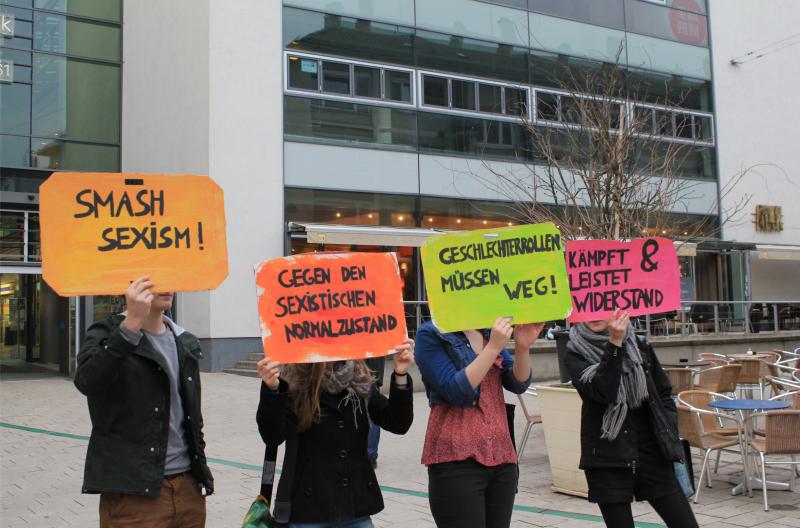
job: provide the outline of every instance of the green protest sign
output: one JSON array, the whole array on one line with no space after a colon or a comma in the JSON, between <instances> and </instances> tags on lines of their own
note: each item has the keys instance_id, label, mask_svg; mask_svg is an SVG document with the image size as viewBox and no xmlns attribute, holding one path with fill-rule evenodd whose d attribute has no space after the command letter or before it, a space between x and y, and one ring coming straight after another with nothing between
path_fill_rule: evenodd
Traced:
<instances>
[{"instance_id":1,"label":"green protest sign","mask_svg":"<svg viewBox=\"0 0 800 528\"><path fill-rule=\"evenodd\" d=\"M516 324L562 319L568 316L572 308L564 255L564 243L558 230L551 222L506 228L452 233L432 237L420 248L429 304L434 323L441 331L446 332L490 327L499 316L508 316Z\"/></svg>"}]
</instances>

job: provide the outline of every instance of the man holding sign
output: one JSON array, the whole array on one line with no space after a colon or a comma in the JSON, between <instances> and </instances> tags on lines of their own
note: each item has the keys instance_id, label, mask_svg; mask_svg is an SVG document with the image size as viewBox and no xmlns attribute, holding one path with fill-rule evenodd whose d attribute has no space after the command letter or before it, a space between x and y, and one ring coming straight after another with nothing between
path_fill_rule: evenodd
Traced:
<instances>
[{"instance_id":1,"label":"man holding sign","mask_svg":"<svg viewBox=\"0 0 800 528\"><path fill-rule=\"evenodd\" d=\"M257 421L262 440L270 447L286 442L286 453L277 492L275 515L277 522L314 526L346 526L350 528L372 528L370 516L383 510L383 500L367 450L370 422L394 434L405 434L413 421L412 381L407 372L413 364L413 340L407 339L399 271L394 253L322 253L274 259L255 267L265 357L257 364L262 379ZM388 399L378 391L376 381L364 359L395 354ZM290 363L281 371L281 363Z\"/></svg>"},{"instance_id":2,"label":"man holding sign","mask_svg":"<svg viewBox=\"0 0 800 528\"><path fill-rule=\"evenodd\" d=\"M78 360L74 384L87 397L93 426L86 459L83 493L100 493L100 527L107 528L122 526L185 527L200 528L205 525L205 497L213 492L213 480L206 461L202 419L198 360L202 356L198 339L180 327L164 314L172 306L173 294L152 291L154 284L146 276L133 281L125 293L127 312L94 324L88 329Z\"/></svg>"}]
</instances>

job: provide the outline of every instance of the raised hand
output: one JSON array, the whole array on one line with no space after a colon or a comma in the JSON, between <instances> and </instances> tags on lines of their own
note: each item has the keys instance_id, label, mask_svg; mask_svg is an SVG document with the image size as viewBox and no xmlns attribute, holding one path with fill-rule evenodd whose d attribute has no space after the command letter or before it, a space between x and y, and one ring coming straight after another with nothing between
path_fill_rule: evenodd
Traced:
<instances>
[{"instance_id":1,"label":"raised hand","mask_svg":"<svg viewBox=\"0 0 800 528\"><path fill-rule=\"evenodd\" d=\"M513 334L516 347L528 350L539 336L544 327L544 323L531 323L514 325Z\"/></svg>"},{"instance_id":2,"label":"raised hand","mask_svg":"<svg viewBox=\"0 0 800 528\"><path fill-rule=\"evenodd\" d=\"M396 375L405 375L414 363L413 348L414 350L414 341L407 337L401 345L396 348L396 352L393 357L394 361L394 371Z\"/></svg>"},{"instance_id":3,"label":"raised hand","mask_svg":"<svg viewBox=\"0 0 800 528\"><path fill-rule=\"evenodd\" d=\"M139 332L144 324L149 314L154 295L150 290L154 284L150 281L148 276L143 276L131 283L125 293L127 312L126 317L122 324L129 330L135 332Z\"/></svg>"},{"instance_id":4,"label":"raised hand","mask_svg":"<svg viewBox=\"0 0 800 528\"><path fill-rule=\"evenodd\" d=\"M492 326L489 343L484 349L485 350L491 347L497 355L503 350L513 334L513 328L510 322L510 319L506 317L499 317Z\"/></svg>"},{"instance_id":5,"label":"raised hand","mask_svg":"<svg viewBox=\"0 0 800 528\"><path fill-rule=\"evenodd\" d=\"M280 376L280 362L271 360L266 357L257 362L258 372L264 384L271 390L277 390L279 386Z\"/></svg>"},{"instance_id":6,"label":"raised hand","mask_svg":"<svg viewBox=\"0 0 800 528\"><path fill-rule=\"evenodd\" d=\"M608 320L609 341L617 347L621 347L624 340L627 334L629 325L629 312L625 311L625 312L616 309Z\"/></svg>"}]
</instances>

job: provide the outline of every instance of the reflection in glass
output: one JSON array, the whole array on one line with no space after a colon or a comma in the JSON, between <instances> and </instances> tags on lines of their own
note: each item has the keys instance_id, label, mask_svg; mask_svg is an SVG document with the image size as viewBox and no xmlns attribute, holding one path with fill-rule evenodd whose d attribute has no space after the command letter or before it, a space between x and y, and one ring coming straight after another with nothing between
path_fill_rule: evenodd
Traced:
<instances>
[{"instance_id":1,"label":"reflection in glass","mask_svg":"<svg viewBox=\"0 0 800 528\"><path fill-rule=\"evenodd\" d=\"M7 211L3 211L0 215L0 260L4 261L19 262L24 261L24 244L25 216L25 212Z\"/></svg>"},{"instance_id":2,"label":"reflection in glass","mask_svg":"<svg viewBox=\"0 0 800 528\"><path fill-rule=\"evenodd\" d=\"M316 91L319 91L318 76L319 62L315 59L304 58L295 56L288 56L288 63L289 87L292 88Z\"/></svg>"},{"instance_id":3,"label":"reflection in glass","mask_svg":"<svg viewBox=\"0 0 800 528\"><path fill-rule=\"evenodd\" d=\"M476 110L475 97L475 83L471 81L467 81L456 79L451 80L452 98L452 107L455 108L469 110Z\"/></svg>"},{"instance_id":4,"label":"reflection in glass","mask_svg":"<svg viewBox=\"0 0 800 528\"><path fill-rule=\"evenodd\" d=\"M31 167L45 169L69 169L73 170L117 172L119 168L119 147L68 142L55 140L47 140L33 139L31 144L32 152Z\"/></svg>"},{"instance_id":5,"label":"reflection in glass","mask_svg":"<svg viewBox=\"0 0 800 528\"><path fill-rule=\"evenodd\" d=\"M393 70L384 70L385 88L385 98L389 100L401 102L411 102L411 76L409 72Z\"/></svg>"},{"instance_id":6,"label":"reflection in glass","mask_svg":"<svg viewBox=\"0 0 800 528\"><path fill-rule=\"evenodd\" d=\"M403 65L414 65L412 41L414 30L410 28L367 20L285 7L283 9L283 31L285 48L308 52L314 52ZM387 5L393 2L379 2Z\"/></svg>"},{"instance_id":7,"label":"reflection in glass","mask_svg":"<svg viewBox=\"0 0 800 528\"><path fill-rule=\"evenodd\" d=\"M502 112L502 87L495 85L479 84L479 91L480 111L485 112L501 114Z\"/></svg>"},{"instance_id":8,"label":"reflection in glass","mask_svg":"<svg viewBox=\"0 0 800 528\"><path fill-rule=\"evenodd\" d=\"M323 91L329 93L350 95L350 68L348 64L326 61L322 61L323 81Z\"/></svg>"},{"instance_id":9,"label":"reflection in glass","mask_svg":"<svg viewBox=\"0 0 800 528\"><path fill-rule=\"evenodd\" d=\"M416 111L386 107L286 96L284 100L284 132L287 139L315 139L347 145L368 146L389 146L405 150L412 150L416 148Z\"/></svg>"},{"instance_id":10,"label":"reflection in glass","mask_svg":"<svg viewBox=\"0 0 800 528\"><path fill-rule=\"evenodd\" d=\"M36 8L62 12L73 15L109 20L119 22L121 19L121 0L35 0L35 6Z\"/></svg>"},{"instance_id":11,"label":"reflection in glass","mask_svg":"<svg viewBox=\"0 0 800 528\"><path fill-rule=\"evenodd\" d=\"M419 151L424 152L440 152L457 154L466 156L518 161L527 157L525 146L528 144L525 139L528 135L522 124L481 119L461 116L427 112L420 112L418 116L419 128Z\"/></svg>"},{"instance_id":12,"label":"reflection in glass","mask_svg":"<svg viewBox=\"0 0 800 528\"><path fill-rule=\"evenodd\" d=\"M448 107L448 80L445 78L428 75L424 75L423 80L424 104L435 106Z\"/></svg>"},{"instance_id":13,"label":"reflection in glass","mask_svg":"<svg viewBox=\"0 0 800 528\"><path fill-rule=\"evenodd\" d=\"M380 69L371 67L354 65L354 94L360 97L381 98L380 87Z\"/></svg>"},{"instance_id":14,"label":"reflection in glass","mask_svg":"<svg viewBox=\"0 0 800 528\"><path fill-rule=\"evenodd\" d=\"M39 50L116 61L120 60L121 33L119 27L106 24L77 20L59 15L35 12L34 49Z\"/></svg>"},{"instance_id":15,"label":"reflection in glass","mask_svg":"<svg viewBox=\"0 0 800 528\"><path fill-rule=\"evenodd\" d=\"M504 87L505 95L505 111L507 115L527 116L527 92L523 89Z\"/></svg>"},{"instance_id":16,"label":"reflection in glass","mask_svg":"<svg viewBox=\"0 0 800 528\"><path fill-rule=\"evenodd\" d=\"M32 101L32 125L33 135L71 139L115 143L119 141L120 127L120 68L116 65L103 64L37 53L34 60L34 79Z\"/></svg>"},{"instance_id":17,"label":"reflection in glass","mask_svg":"<svg viewBox=\"0 0 800 528\"><path fill-rule=\"evenodd\" d=\"M415 216L415 197L411 196L305 189L286 187L285 192L285 215L286 221L317 223L330 223L352 225L364 225L398 227L415 227L417 224Z\"/></svg>"},{"instance_id":18,"label":"reflection in glass","mask_svg":"<svg viewBox=\"0 0 800 528\"><path fill-rule=\"evenodd\" d=\"M705 111L712 111L710 81L635 69L630 69L627 73L627 80L628 90L631 98L636 100L662 104L669 106L677 106Z\"/></svg>"},{"instance_id":19,"label":"reflection in glass","mask_svg":"<svg viewBox=\"0 0 800 528\"><path fill-rule=\"evenodd\" d=\"M30 137L0 135L0 167L30 167ZM10 191L15 189L6 188L6 185L12 183L15 178L10 177L6 178L4 173L4 177L0 180L4 190Z\"/></svg>"},{"instance_id":20,"label":"reflection in glass","mask_svg":"<svg viewBox=\"0 0 800 528\"><path fill-rule=\"evenodd\" d=\"M558 95L544 92L536 91L536 102L537 118L542 120L559 121L558 101L559 99Z\"/></svg>"},{"instance_id":21,"label":"reflection in glass","mask_svg":"<svg viewBox=\"0 0 800 528\"><path fill-rule=\"evenodd\" d=\"M31 86L26 84L14 83L12 84L0 84L0 133L30 135Z\"/></svg>"}]
</instances>

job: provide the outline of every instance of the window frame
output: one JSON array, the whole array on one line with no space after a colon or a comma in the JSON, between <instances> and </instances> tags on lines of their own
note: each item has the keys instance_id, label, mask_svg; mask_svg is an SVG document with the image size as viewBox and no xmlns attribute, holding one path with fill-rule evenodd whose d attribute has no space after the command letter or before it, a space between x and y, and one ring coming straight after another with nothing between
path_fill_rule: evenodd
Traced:
<instances>
[{"instance_id":1,"label":"window frame","mask_svg":"<svg viewBox=\"0 0 800 528\"><path fill-rule=\"evenodd\" d=\"M284 94L344 102L403 108L416 108L415 75L414 69L398 65L391 65L351 59L336 56L302 53L291 50L284 50L283 57L283 84ZM296 88L290 86L289 71L289 63L290 57L316 61L318 66L317 90ZM350 90L348 95L325 92L323 90L323 79L324 75L322 63L327 61L348 65ZM380 98L355 95L355 81L354 66L360 66L379 69L380 75ZM398 101L386 98L385 81L385 74L386 70L403 72L409 75L411 101Z\"/></svg>"}]
</instances>

